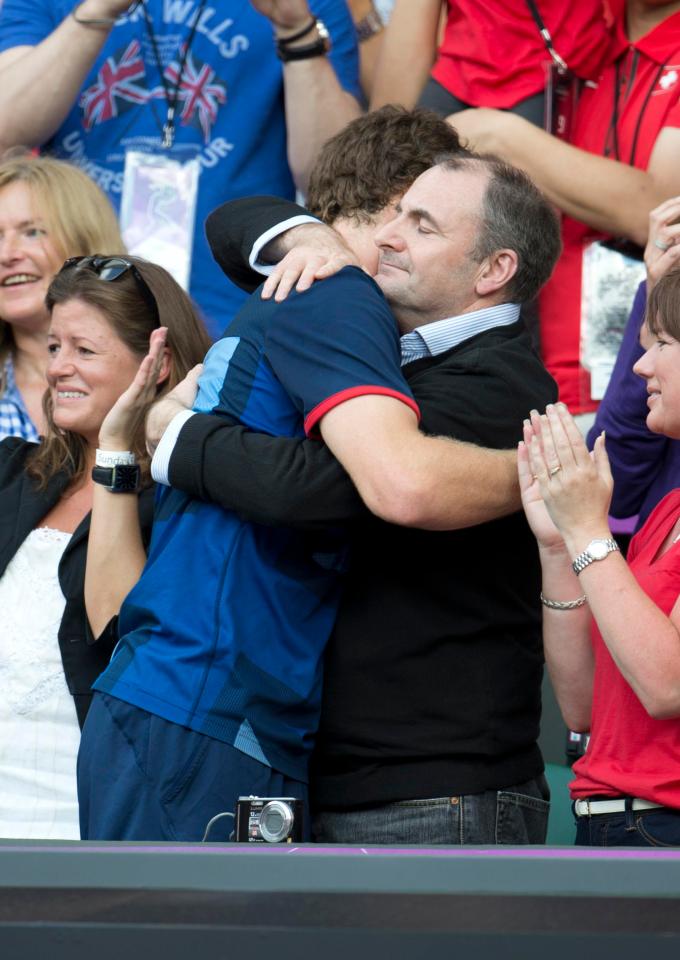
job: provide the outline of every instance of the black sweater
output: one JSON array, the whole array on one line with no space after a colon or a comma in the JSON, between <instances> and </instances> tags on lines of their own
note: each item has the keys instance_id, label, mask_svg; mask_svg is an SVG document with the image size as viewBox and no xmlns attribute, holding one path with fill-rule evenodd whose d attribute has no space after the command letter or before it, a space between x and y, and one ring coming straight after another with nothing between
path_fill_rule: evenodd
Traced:
<instances>
[{"instance_id":1,"label":"black sweater","mask_svg":"<svg viewBox=\"0 0 680 960\"><path fill-rule=\"evenodd\" d=\"M543 768L538 746L542 661L539 564L536 543L521 513L465 530L436 533L397 527L371 518L356 530L348 583L326 659L323 709L311 793L318 808L341 808L502 788L536 776ZM497 448L512 447L521 437L522 420L532 406L541 407L555 398L554 384L530 349L527 335L519 324L484 332L439 356L411 363L403 369L422 411L422 430Z\"/></svg>"}]
</instances>

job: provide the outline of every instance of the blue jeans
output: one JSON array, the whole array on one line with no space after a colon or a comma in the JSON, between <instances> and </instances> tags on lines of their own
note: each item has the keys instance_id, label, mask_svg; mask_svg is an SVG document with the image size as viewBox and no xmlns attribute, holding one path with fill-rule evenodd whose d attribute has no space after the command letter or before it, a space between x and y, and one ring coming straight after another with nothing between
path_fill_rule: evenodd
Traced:
<instances>
[{"instance_id":1,"label":"blue jeans","mask_svg":"<svg viewBox=\"0 0 680 960\"><path fill-rule=\"evenodd\" d=\"M585 846L632 846L671 847L680 846L680 810L663 807L644 810L576 817L577 834L575 844Z\"/></svg>"},{"instance_id":2,"label":"blue jeans","mask_svg":"<svg viewBox=\"0 0 680 960\"><path fill-rule=\"evenodd\" d=\"M479 794L395 802L383 806L351 811L322 811L312 818L312 838L320 843L404 845L409 844L429 845L540 844L545 843L549 809L549 790L545 777L541 775L536 779L500 790L487 791Z\"/></svg>"}]
</instances>

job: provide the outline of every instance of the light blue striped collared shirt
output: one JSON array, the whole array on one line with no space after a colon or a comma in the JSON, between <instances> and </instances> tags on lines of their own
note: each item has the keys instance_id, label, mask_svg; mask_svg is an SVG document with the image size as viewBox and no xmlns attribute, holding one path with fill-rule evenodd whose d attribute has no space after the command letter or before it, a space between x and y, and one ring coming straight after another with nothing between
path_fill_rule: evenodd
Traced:
<instances>
[{"instance_id":1,"label":"light blue striped collared shirt","mask_svg":"<svg viewBox=\"0 0 680 960\"><path fill-rule=\"evenodd\" d=\"M16 385L12 361L8 356L4 367L5 381L5 390L0 399L0 440L12 436L17 436L29 441L38 442L40 438L37 429L31 420L22 397Z\"/></svg>"},{"instance_id":2,"label":"light blue striped collared shirt","mask_svg":"<svg viewBox=\"0 0 680 960\"><path fill-rule=\"evenodd\" d=\"M402 336L400 340L402 365L427 356L437 356L475 335L495 327L509 325L518 321L520 310L520 304L505 303L423 325Z\"/></svg>"}]
</instances>

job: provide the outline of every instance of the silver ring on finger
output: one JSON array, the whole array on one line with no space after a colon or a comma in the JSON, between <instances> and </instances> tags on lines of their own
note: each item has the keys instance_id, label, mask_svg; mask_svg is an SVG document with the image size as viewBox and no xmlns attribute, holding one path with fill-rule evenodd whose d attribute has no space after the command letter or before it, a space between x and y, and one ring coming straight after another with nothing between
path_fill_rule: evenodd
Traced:
<instances>
[{"instance_id":1,"label":"silver ring on finger","mask_svg":"<svg viewBox=\"0 0 680 960\"><path fill-rule=\"evenodd\" d=\"M665 252L673 245L672 242L666 242L656 237L653 242L656 247L662 251Z\"/></svg>"},{"instance_id":2,"label":"silver ring on finger","mask_svg":"<svg viewBox=\"0 0 680 960\"><path fill-rule=\"evenodd\" d=\"M551 477L555 475L562 469L561 465L557 465L557 466L552 467L549 472L549 476Z\"/></svg>"}]
</instances>

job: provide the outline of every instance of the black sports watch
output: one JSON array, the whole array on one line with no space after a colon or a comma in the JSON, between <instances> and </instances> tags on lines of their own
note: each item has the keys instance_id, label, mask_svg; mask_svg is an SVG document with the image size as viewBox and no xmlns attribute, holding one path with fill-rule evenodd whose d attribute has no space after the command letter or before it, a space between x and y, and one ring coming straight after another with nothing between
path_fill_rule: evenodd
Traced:
<instances>
[{"instance_id":1,"label":"black sports watch","mask_svg":"<svg viewBox=\"0 0 680 960\"><path fill-rule=\"evenodd\" d=\"M103 485L112 493L134 493L139 491L141 487L141 473L139 465L120 464L110 467L95 466L92 471L92 478L94 482Z\"/></svg>"}]
</instances>

